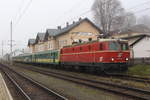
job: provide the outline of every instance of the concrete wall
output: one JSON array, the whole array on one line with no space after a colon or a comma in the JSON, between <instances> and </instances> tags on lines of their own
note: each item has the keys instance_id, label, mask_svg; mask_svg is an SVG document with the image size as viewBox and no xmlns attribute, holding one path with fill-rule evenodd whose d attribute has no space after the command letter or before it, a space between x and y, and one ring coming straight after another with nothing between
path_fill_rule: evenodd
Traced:
<instances>
[{"instance_id":1,"label":"concrete wall","mask_svg":"<svg viewBox=\"0 0 150 100\"><path fill-rule=\"evenodd\" d=\"M130 64L131 65L133 65L136 64L134 65L139 64L150 64L150 58L133 58L135 59L131 59Z\"/></svg>"}]
</instances>

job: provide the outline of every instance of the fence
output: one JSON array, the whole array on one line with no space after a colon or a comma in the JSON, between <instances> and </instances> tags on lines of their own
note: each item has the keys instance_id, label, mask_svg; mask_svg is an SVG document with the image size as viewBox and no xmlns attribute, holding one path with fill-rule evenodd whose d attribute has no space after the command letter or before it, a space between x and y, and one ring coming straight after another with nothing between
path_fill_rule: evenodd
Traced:
<instances>
[{"instance_id":1,"label":"fence","mask_svg":"<svg viewBox=\"0 0 150 100\"><path fill-rule=\"evenodd\" d=\"M130 62L131 65L136 64L150 64L150 58L133 58L135 59L131 59Z\"/></svg>"}]
</instances>

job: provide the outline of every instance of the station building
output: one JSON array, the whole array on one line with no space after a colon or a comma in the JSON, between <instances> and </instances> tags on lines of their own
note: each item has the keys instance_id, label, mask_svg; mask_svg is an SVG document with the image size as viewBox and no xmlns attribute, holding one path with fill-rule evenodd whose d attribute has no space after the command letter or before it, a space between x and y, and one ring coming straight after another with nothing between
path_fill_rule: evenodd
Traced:
<instances>
[{"instance_id":1,"label":"station building","mask_svg":"<svg viewBox=\"0 0 150 100\"><path fill-rule=\"evenodd\" d=\"M31 53L35 52L35 48L34 43L35 45L35 39L29 39L28 42L29 53Z\"/></svg>"},{"instance_id":2,"label":"station building","mask_svg":"<svg viewBox=\"0 0 150 100\"><path fill-rule=\"evenodd\" d=\"M81 19L81 17L78 21L74 21L71 23L70 24L67 22L65 27L58 26L57 29L47 29L45 33L38 33L36 38L34 39L29 39L28 43L28 47L30 48L31 53L39 52L41 51L52 50L61 49L63 46L72 45L73 43L80 42L88 41L97 40L97 38L102 32L94 23L87 18Z\"/></svg>"}]
</instances>

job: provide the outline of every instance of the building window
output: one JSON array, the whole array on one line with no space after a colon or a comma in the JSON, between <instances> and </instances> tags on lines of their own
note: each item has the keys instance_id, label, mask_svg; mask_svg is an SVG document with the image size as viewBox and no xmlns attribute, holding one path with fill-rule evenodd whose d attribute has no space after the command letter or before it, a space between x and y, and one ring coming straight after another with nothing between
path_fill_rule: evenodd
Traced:
<instances>
[{"instance_id":1,"label":"building window","mask_svg":"<svg viewBox=\"0 0 150 100\"><path fill-rule=\"evenodd\" d=\"M49 48L51 48L51 44L49 42Z\"/></svg>"},{"instance_id":2,"label":"building window","mask_svg":"<svg viewBox=\"0 0 150 100\"><path fill-rule=\"evenodd\" d=\"M53 44L50 42L48 42L48 49L52 49L53 45L52 47Z\"/></svg>"},{"instance_id":3,"label":"building window","mask_svg":"<svg viewBox=\"0 0 150 100\"><path fill-rule=\"evenodd\" d=\"M67 45L67 40L60 40L59 43L59 48L61 48Z\"/></svg>"}]
</instances>

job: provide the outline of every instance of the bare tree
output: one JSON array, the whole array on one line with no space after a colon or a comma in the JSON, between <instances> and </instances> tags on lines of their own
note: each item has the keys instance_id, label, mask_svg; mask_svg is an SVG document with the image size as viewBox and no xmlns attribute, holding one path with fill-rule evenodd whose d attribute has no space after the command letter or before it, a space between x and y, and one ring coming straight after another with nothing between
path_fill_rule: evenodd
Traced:
<instances>
[{"instance_id":1,"label":"bare tree","mask_svg":"<svg viewBox=\"0 0 150 100\"><path fill-rule=\"evenodd\" d=\"M138 19L138 24L143 24L150 28L150 16L146 15L143 16Z\"/></svg>"},{"instance_id":2,"label":"bare tree","mask_svg":"<svg viewBox=\"0 0 150 100\"><path fill-rule=\"evenodd\" d=\"M135 25L136 23L136 15L135 17L134 13L130 12L126 12L124 15L124 20L123 24L121 28L123 29L127 29Z\"/></svg>"},{"instance_id":3,"label":"bare tree","mask_svg":"<svg viewBox=\"0 0 150 100\"><path fill-rule=\"evenodd\" d=\"M123 24L124 20L122 16L123 14L124 16L124 10L121 5L120 1L116 0L95 0L94 5L93 3L92 10L93 10L96 24L99 25L99 26L102 30L105 35L107 35L110 31L115 30L113 26L119 23L120 26L120 23Z\"/></svg>"}]
</instances>

